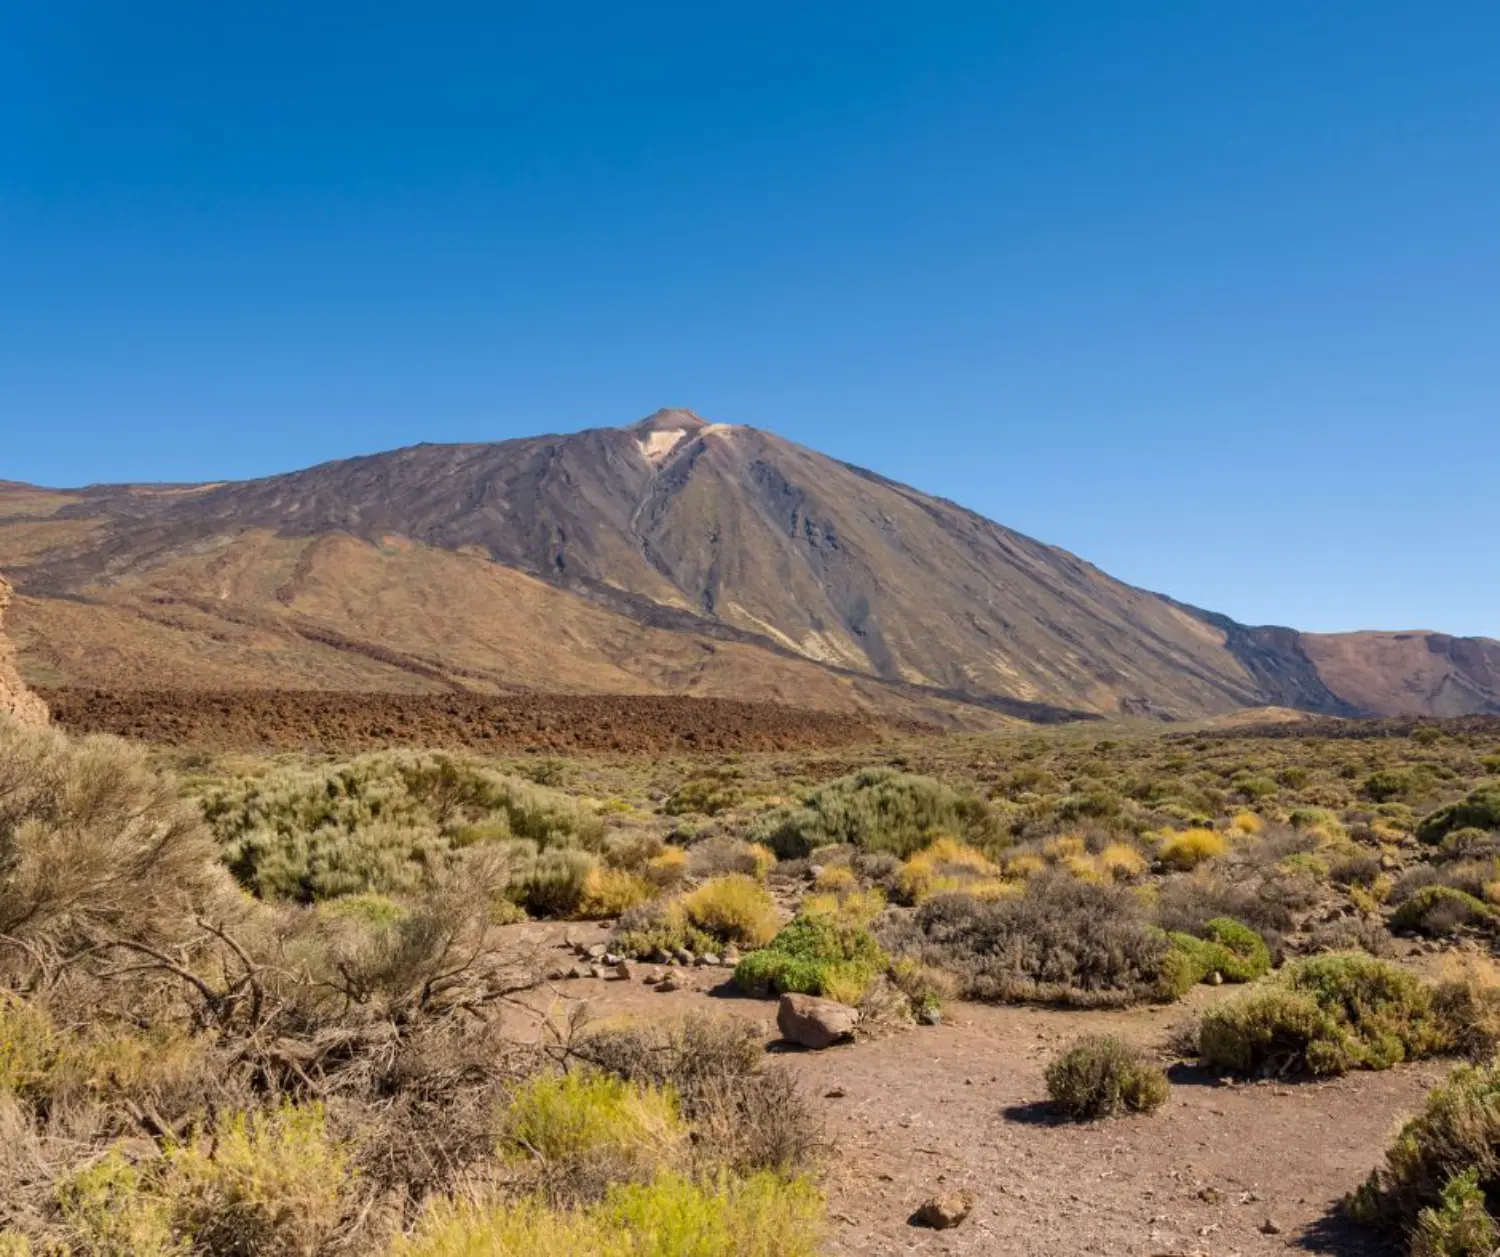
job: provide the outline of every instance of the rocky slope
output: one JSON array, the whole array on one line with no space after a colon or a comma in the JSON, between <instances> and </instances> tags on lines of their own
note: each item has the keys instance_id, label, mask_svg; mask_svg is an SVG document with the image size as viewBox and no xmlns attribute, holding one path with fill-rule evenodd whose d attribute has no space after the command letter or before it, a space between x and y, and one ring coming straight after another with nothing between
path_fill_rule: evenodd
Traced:
<instances>
[{"instance_id":1,"label":"rocky slope","mask_svg":"<svg viewBox=\"0 0 1500 1257\"><path fill-rule=\"evenodd\" d=\"M28 724L45 724L49 718L46 704L26 687L16 668L13 649L4 632L6 614L11 602L11 588L4 578L0 576L0 715Z\"/></svg>"},{"instance_id":2,"label":"rocky slope","mask_svg":"<svg viewBox=\"0 0 1500 1257\"><path fill-rule=\"evenodd\" d=\"M17 578L25 663L39 682L103 685L268 686L349 689L544 689L765 697L836 709L874 709L963 721L967 712L1030 716L1078 711L1192 717L1272 704L1325 713L1500 711L1500 642L1419 635L1306 636L1289 629L1252 628L1118 582L1084 562L961 508L753 428L709 423L686 411L662 411L633 426L480 445L419 446L251 482L181 487L129 486L58 492L0 485L0 556Z\"/></svg>"}]
</instances>

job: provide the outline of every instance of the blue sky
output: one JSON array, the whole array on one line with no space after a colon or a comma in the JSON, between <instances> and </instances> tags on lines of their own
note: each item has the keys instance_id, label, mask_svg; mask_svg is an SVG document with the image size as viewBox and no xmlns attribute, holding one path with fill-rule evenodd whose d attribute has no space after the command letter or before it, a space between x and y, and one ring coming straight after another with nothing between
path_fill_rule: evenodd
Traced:
<instances>
[{"instance_id":1,"label":"blue sky","mask_svg":"<svg viewBox=\"0 0 1500 1257\"><path fill-rule=\"evenodd\" d=\"M382 3L51 0L0 8L0 477L47 483L252 476L422 440L481 440L626 422L666 404L761 426L973 507L1132 581L1238 617L1317 630L1426 627L1500 637L1500 4L1263 0L976 3Z\"/></svg>"}]
</instances>

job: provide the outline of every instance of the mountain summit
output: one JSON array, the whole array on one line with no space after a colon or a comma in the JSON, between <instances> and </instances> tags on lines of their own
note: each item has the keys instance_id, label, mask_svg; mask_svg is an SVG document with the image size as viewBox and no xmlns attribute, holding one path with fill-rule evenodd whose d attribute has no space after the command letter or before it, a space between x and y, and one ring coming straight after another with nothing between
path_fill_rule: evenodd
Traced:
<instances>
[{"instance_id":1,"label":"mountain summit","mask_svg":"<svg viewBox=\"0 0 1500 1257\"><path fill-rule=\"evenodd\" d=\"M963 711L1042 715L1121 712L1187 718L1273 704L1332 714L1500 711L1500 642L1425 634L1304 635L1289 629L1252 628L1122 583L1077 558L950 503L749 426L711 423L689 410L664 409L628 426L483 444L417 446L254 481L168 488L123 486L64 492L0 485L0 564L16 581L24 661L35 680L95 684L268 685L365 689L455 687L706 693L963 718Z\"/></svg>"}]
</instances>

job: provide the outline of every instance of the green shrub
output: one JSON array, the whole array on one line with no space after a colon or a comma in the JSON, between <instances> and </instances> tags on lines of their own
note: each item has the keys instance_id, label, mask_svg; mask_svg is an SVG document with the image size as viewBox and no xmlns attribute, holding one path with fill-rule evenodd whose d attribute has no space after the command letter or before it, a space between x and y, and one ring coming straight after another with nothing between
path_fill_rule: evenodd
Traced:
<instances>
[{"instance_id":1,"label":"green shrub","mask_svg":"<svg viewBox=\"0 0 1500 1257\"><path fill-rule=\"evenodd\" d=\"M869 768L826 784L805 797L800 807L775 809L757 822L750 837L765 844L781 859L804 858L819 847L848 843L872 852L887 852L904 860L945 833L980 848L994 847L1000 839L999 823L986 802L934 779L883 768Z\"/></svg>"},{"instance_id":2,"label":"green shrub","mask_svg":"<svg viewBox=\"0 0 1500 1257\"><path fill-rule=\"evenodd\" d=\"M1410 1253L1430 1257L1490 1257L1500 1240L1486 1203L1500 1188L1500 1062L1479 1066L1461 1066L1429 1094L1423 1111L1405 1123L1386 1153L1384 1163L1348 1201L1349 1212L1360 1222L1411 1235Z\"/></svg>"},{"instance_id":3,"label":"green shrub","mask_svg":"<svg viewBox=\"0 0 1500 1257\"><path fill-rule=\"evenodd\" d=\"M564 918L577 916L588 890L591 877L598 867L598 859L587 851L575 848L553 848L538 852L523 861L510 882L508 893L513 900L528 911L538 916Z\"/></svg>"},{"instance_id":4,"label":"green shrub","mask_svg":"<svg viewBox=\"0 0 1500 1257\"><path fill-rule=\"evenodd\" d=\"M1207 1063L1241 1074L1300 1073L1337 1074L1356 1068L1385 1069L1404 1060L1447 1050L1453 1043L1453 1030L1434 1008L1433 989L1409 971L1360 953L1317 956L1288 965L1270 983L1207 1012L1199 1031L1200 1052Z\"/></svg>"},{"instance_id":5,"label":"green shrub","mask_svg":"<svg viewBox=\"0 0 1500 1257\"><path fill-rule=\"evenodd\" d=\"M720 945L718 940L688 922L679 898L653 900L628 909L619 917L611 937L611 948L622 955L638 958L665 958L681 948L697 955L714 952Z\"/></svg>"},{"instance_id":6,"label":"green shrub","mask_svg":"<svg viewBox=\"0 0 1500 1257\"><path fill-rule=\"evenodd\" d=\"M1201 937L1179 932L1168 934L1173 947L1184 955L1193 975L1189 986L1211 979L1216 972L1225 982L1240 983L1253 981L1268 973L1271 963L1270 950L1262 937L1248 926L1229 918L1213 918L1203 926Z\"/></svg>"},{"instance_id":7,"label":"green shrub","mask_svg":"<svg viewBox=\"0 0 1500 1257\"><path fill-rule=\"evenodd\" d=\"M1486 831L1500 830L1500 784L1482 786L1470 793L1464 800L1439 809L1423 819L1417 827L1416 836L1419 841L1431 845L1438 844L1453 830L1471 827Z\"/></svg>"},{"instance_id":8,"label":"green shrub","mask_svg":"<svg viewBox=\"0 0 1500 1257\"><path fill-rule=\"evenodd\" d=\"M869 930L819 914L801 914L780 931L769 945L744 957L734 971L735 983L750 994L798 992L832 997L835 993L846 996L853 991L864 991L886 968L889 960Z\"/></svg>"},{"instance_id":9,"label":"green shrub","mask_svg":"<svg viewBox=\"0 0 1500 1257\"><path fill-rule=\"evenodd\" d=\"M425 886L466 847L518 838L541 848L599 845L604 830L598 817L567 796L500 773L478 761L434 753L382 752L323 767L283 767L264 776L210 785L200 789L202 809L223 846L227 865L244 886L263 898L286 898L305 902L361 892L405 893Z\"/></svg>"},{"instance_id":10,"label":"green shrub","mask_svg":"<svg viewBox=\"0 0 1500 1257\"><path fill-rule=\"evenodd\" d=\"M556 1211L535 1200L510 1203L442 1203L430 1209L414 1236L398 1244L391 1257L629 1257L814 1257L821 1249L825 1226L823 1197L808 1180L761 1173L744 1178L725 1176L704 1184L666 1173L651 1183L612 1186L602 1201L580 1211Z\"/></svg>"},{"instance_id":11,"label":"green shrub","mask_svg":"<svg viewBox=\"0 0 1500 1257\"><path fill-rule=\"evenodd\" d=\"M1112 1036L1091 1036L1081 1039L1050 1064L1045 1073L1049 1096L1071 1119L1082 1120L1110 1117L1126 1111L1150 1113L1160 1107L1168 1099L1169 1087L1165 1074L1145 1060L1139 1052Z\"/></svg>"},{"instance_id":12,"label":"green shrub","mask_svg":"<svg viewBox=\"0 0 1500 1257\"><path fill-rule=\"evenodd\" d=\"M1489 928L1495 924L1496 916L1494 910L1473 895L1449 885L1434 884L1421 887L1413 893L1396 909L1391 918L1392 929L1413 931L1432 937L1446 936L1465 926Z\"/></svg>"}]
</instances>

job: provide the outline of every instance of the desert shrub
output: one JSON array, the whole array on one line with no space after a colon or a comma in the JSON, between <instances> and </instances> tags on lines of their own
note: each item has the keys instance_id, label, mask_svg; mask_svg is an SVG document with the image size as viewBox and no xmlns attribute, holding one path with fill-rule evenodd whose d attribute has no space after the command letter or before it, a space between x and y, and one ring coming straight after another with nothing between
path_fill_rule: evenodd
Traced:
<instances>
[{"instance_id":1,"label":"desert shrub","mask_svg":"<svg viewBox=\"0 0 1500 1257\"><path fill-rule=\"evenodd\" d=\"M688 853L688 871L694 878L711 878L735 874L762 879L775 859L764 847L724 835L718 835L693 846Z\"/></svg>"},{"instance_id":2,"label":"desert shrub","mask_svg":"<svg viewBox=\"0 0 1500 1257\"><path fill-rule=\"evenodd\" d=\"M802 913L778 933L770 945L746 955L735 969L735 984L751 994L799 992L835 998L855 1004L889 963L885 953L869 930L826 915Z\"/></svg>"},{"instance_id":3,"label":"desert shrub","mask_svg":"<svg viewBox=\"0 0 1500 1257\"><path fill-rule=\"evenodd\" d=\"M743 789L735 774L721 772L690 779L679 786L664 803L662 811L671 816L690 814L713 816L738 806L744 799Z\"/></svg>"},{"instance_id":4,"label":"desert shrub","mask_svg":"<svg viewBox=\"0 0 1500 1257\"><path fill-rule=\"evenodd\" d=\"M1343 887L1358 886L1369 888L1382 874L1382 866L1379 857L1359 853L1345 856L1338 859L1329 867L1329 878L1335 884Z\"/></svg>"},{"instance_id":5,"label":"desert shrub","mask_svg":"<svg viewBox=\"0 0 1500 1257\"><path fill-rule=\"evenodd\" d=\"M1434 1012L1445 1027L1453 1050L1476 1062L1492 1059L1500 1047L1500 966L1488 958L1475 956L1459 961L1447 960L1433 991Z\"/></svg>"},{"instance_id":6,"label":"desert shrub","mask_svg":"<svg viewBox=\"0 0 1500 1257\"><path fill-rule=\"evenodd\" d=\"M1481 786L1469 794L1465 799L1437 810L1426 817L1417 825L1416 836L1420 842L1431 845L1439 844L1452 831L1465 828L1474 828L1484 831L1500 830L1500 784Z\"/></svg>"},{"instance_id":7,"label":"desert shrub","mask_svg":"<svg viewBox=\"0 0 1500 1257\"><path fill-rule=\"evenodd\" d=\"M766 1067L761 1030L746 1020L697 1015L663 1024L615 1027L588 1034L576 1049L577 1055L595 1067L635 1084L670 1090L678 1096L683 1117L692 1125L695 1159L713 1167L728 1166L738 1172L770 1169L789 1174L809 1168L823 1144L821 1126L811 1103L791 1073L779 1067Z\"/></svg>"},{"instance_id":8,"label":"desert shrub","mask_svg":"<svg viewBox=\"0 0 1500 1257\"><path fill-rule=\"evenodd\" d=\"M538 1076L518 1088L501 1120L500 1153L510 1164L530 1170L538 1187L552 1202L569 1204L601 1197L611 1183L625 1181L647 1182L661 1170L676 1167L685 1157L689 1132L680 1115L676 1094L669 1089L630 1083L619 1077L590 1070Z\"/></svg>"},{"instance_id":9,"label":"desert shrub","mask_svg":"<svg viewBox=\"0 0 1500 1257\"><path fill-rule=\"evenodd\" d=\"M1492 928L1496 920L1494 910L1473 895L1447 885L1435 884L1421 887L1403 901L1391 916L1392 929L1417 932L1432 937L1439 937L1452 934L1462 927Z\"/></svg>"},{"instance_id":10,"label":"desert shrub","mask_svg":"<svg viewBox=\"0 0 1500 1257\"><path fill-rule=\"evenodd\" d=\"M1387 1150L1383 1164L1348 1202L1349 1211L1360 1221L1411 1234L1410 1252L1428 1257L1477 1257L1494 1252L1497 1241L1495 1222L1486 1205L1500 1187L1500 1064L1458 1066L1428 1097L1423 1111L1405 1124Z\"/></svg>"},{"instance_id":11,"label":"desert shrub","mask_svg":"<svg viewBox=\"0 0 1500 1257\"><path fill-rule=\"evenodd\" d=\"M1223 855L1227 849L1227 843L1222 835L1209 829L1196 828L1168 833L1163 840L1159 852L1159 857L1168 867L1183 870L1191 870L1206 861Z\"/></svg>"},{"instance_id":12,"label":"desert shrub","mask_svg":"<svg viewBox=\"0 0 1500 1257\"><path fill-rule=\"evenodd\" d=\"M344 1194L350 1177L347 1152L328 1132L320 1106L284 1107L232 1114L183 1143L169 1143L160 1158L136 1163L115 1150L63 1177L55 1188L58 1208L71 1240L85 1252L104 1254L204 1254L210 1257L238 1257L250 1253L279 1257L309 1257L330 1247L345 1220L351 1200Z\"/></svg>"},{"instance_id":13,"label":"desert shrub","mask_svg":"<svg viewBox=\"0 0 1500 1257\"><path fill-rule=\"evenodd\" d=\"M712 953L720 944L718 940L689 922L680 899L649 901L626 910L617 921L611 940L613 949L623 955L640 958L665 959L680 948L696 954Z\"/></svg>"},{"instance_id":14,"label":"desert shrub","mask_svg":"<svg viewBox=\"0 0 1500 1257\"><path fill-rule=\"evenodd\" d=\"M1123 842L1110 842L1094 858L1098 868L1102 873L1115 880L1128 880L1144 874L1148 869L1149 863L1144 855L1131 844Z\"/></svg>"},{"instance_id":15,"label":"desert shrub","mask_svg":"<svg viewBox=\"0 0 1500 1257\"><path fill-rule=\"evenodd\" d=\"M688 875L688 865L689 861L687 852L677 847L668 847L648 860L642 874L657 889L670 889L680 884Z\"/></svg>"},{"instance_id":16,"label":"desert shrub","mask_svg":"<svg viewBox=\"0 0 1500 1257\"><path fill-rule=\"evenodd\" d=\"M1176 932L1168 936L1174 948L1183 953L1190 965L1194 984L1211 979L1216 974L1226 982L1240 983L1253 981L1267 974L1271 965L1270 950L1263 938L1248 926L1229 918L1215 918L1205 923L1199 936Z\"/></svg>"},{"instance_id":17,"label":"desert shrub","mask_svg":"<svg viewBox=\"0 0 1500 1257\"><path fill-rule=\"evenodd\" d=\"M889 852L904 860L945 833L982 848L994 846L1000 837L997 819L983 799L956 790L935 779L881 768L868 768L809 792L799 807L774 809L752 826L751 839L764 843L781 859L803 858L819 847L841 843L853 844L866 851Z\"/></svg>"},{"instance_id":18,"label":"desert shrub","mask_svg":"<svg viewBox=\"0 0 1500 1257\"><path fill-rule=\"evenodd\" d=\"M0 972L19 977L49 956L53 961L121 937L143 943L172 941L198 910L214 910L224 880L211 840L194 808L180 801L172 781L153 772L141 751L111 737L72 739L50 728L28 729L0 719Z\"/></svg>"},{"instance_id":19,"label":"desert shrub","mask_svg":"<svg viewBox=\"0 0 1500 1257\"><path fill-rule=\"evenodd\" d=\"M761 947L775 936L778 920L773 903L764 888L750 876L734 874L707 882L682 896L681 907L688 924L722 943L731 943L744 947Z\"/></svg>"},{"instance_id":20,"label":"desert shrub","mask_svg":"<svg viewBox=\"0 0 1500 1257\"><path fill-rule=\"evenodd\" d=\"M728 1176L704 1183L667 1173L648 1184L617 1184L600 1202L579 1211L557 1212L538 1200L443 1202L430 1209L414 1235L393 1248L392 1257L532 1257L538 1253L553 1257L813 1257L820 1250L824 1228L823 1197L809 1181L762 1173L743 1178Z\"/></svg>"},{"instance_id":21,"label":"desert shrub","mask_svg":"<svg viewBox=\"0 0 1500 1257\"><path fill-rule=\"evenodd\" d=\"M649 900L655 894L655 888L643 878L621 869L598 867L591 870L584 884L583 893L577 906L577 916L582 919L593 920L617 918L631 908Z\"/></svg>"},{"instance_id":22,"label":"desert shrub","mask_svg":"<svg viewBox=\"0 0 1500 1257\"><path fill-rule=\"evenodd\" d=\"M426 885L433 871L451 862L459 851L476 844L521 839L540 849L572 845L598 846L604 831L598 816L567 796L502 774L477 761L433 753L381 752L322 767L284 767L262 777L214 784L201 791L201 807L224 848L226 863L242 884L263 898L288 898L306 902L337 895L367 891L403 893Z\"/></svg>"},{"instance_id":23,"label":"desert shrub","mask_svg":"<svg viewBox=\"0 0 1500 1257\"><path fill-rule=\"evenodd\" d=\"M1200 1026L1200 1049L1206 1062L1239 1073L1289 1073L1339 1074L1355 1068L1384 1069L1407 1059L1447 1050L1453 1043L1452 1030L1435 1011L1432 987L1407 970L1363 954L1337 954L1309 958L1286 966L1272 982L1207 1012Z\"/></svg>"},{"instance_id":24,"label":"desert shrub","mask_svg":"<svg viewBox=\"0 0 1500 1257\"><path fill-rule=\"evenodd\" d=\"M1149 926L1139 899L1125 888L1081 882L1067 875L1052 873L1032 878L1021 897L987 903L962 894L938 896L919 907L909 930L891 939L891 950L953 974L963 995L981 1000L1057 1002L1089 1006L1117 1004L1173 995L1169 940Z\"/></svg>"},{"instance_id":25,"label":"desert shrub","mask_svg":"<svg viewBox=\"0 0 1500 1257\"><path fill-rule=\"evenodd\" d=\"M1047 1066L1046 1081L1049 1096L1071 1119L1086 1120L1109 1117L1125 1112L1152 1112L1166 1102L1170 1089L1164 1072L1147 1062L1140 1053L1113 1036L1088 1036L1078 1041Z\"/></svg>"},{"instance_id":26,"label":"desert shrub","mask_svg":"<svg viewBox=\"0 0 1500 1257\"><path fill-rule=\"evenodd\" d=\"M576 848L559 847L528 853L529 857L521 859L508 887L510 897L529 912L539 916L566 918L577 916L591 883L599 873L599 860L589 852Z\"/></svg>"},{"instance_id":27,"label":"desert shrub","mask_svg":"<svg viewBox=\"0 0 1500 1257\"><path fill-rule=\"evenodd\" d=\"M941 836L926 848L912 855L902 866L897 878L897 892L902 902L914 905L937 894L964 891L988 898L988 893L1010 885L1002 880L1001 870L982 853L946 836Z\"/></svg>"},{"instance_id":28,"label":"desert shrub","mask_svg":"<svg viewBox=\"0 0 1500 1257\"><path fill-rule=\"evenodd\" d=\"M343 1209L341 1190L348 1168L347 1154L328 1132L321 1107L313 1105L234 1114L208 1134L168 1150L161 1190L168 1200L175 1230L187 1238L195 1252L230 1255L250 1253L292 1256L320 1252L339 1225Z\"/></svg>"},{"instance_id":29,"label":"desert shrub","mask_svg":"<svg viewBox=\"0 0 1500 1257\"><path fill-rule=\"evenodd\" d=\"M884 892L878 888L873 887L867 890L850 889L840 893L811 894L804 899L799 912L803 915L827 917L841 924L861 928L868 928L886 909L887 901Z\"/></svg>"},{"instance_id":30,"label":"desert shrub","mask_svg":"<svg viewBox=\"0 0 1500 1257\"><path fill-rule=\"evenodd\" d=\"M1236 833L1242 836L1252 837L1260 833L1264 826L1264 821L1257 813L1249 811L1242 811L1235 814L1231 819L1230 828Z\"/></svg>"}]
</instances>

